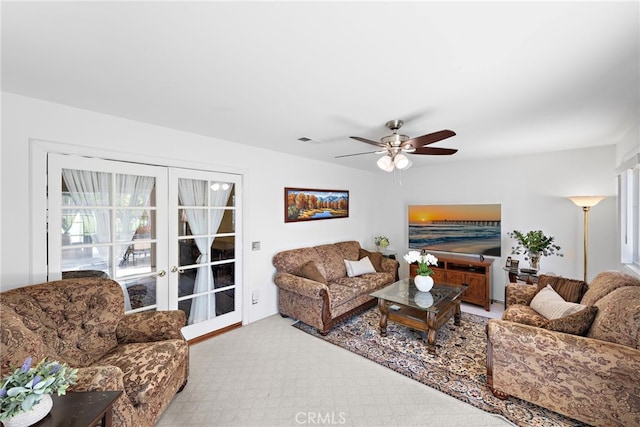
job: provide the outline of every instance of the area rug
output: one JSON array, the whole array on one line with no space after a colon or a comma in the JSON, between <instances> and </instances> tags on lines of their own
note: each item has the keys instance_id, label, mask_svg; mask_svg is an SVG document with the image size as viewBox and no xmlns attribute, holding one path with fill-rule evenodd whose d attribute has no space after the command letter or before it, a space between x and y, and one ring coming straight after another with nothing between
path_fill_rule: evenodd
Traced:
<instances>
[{"instance_id":1,"label":"area rug","mask_svg":"<svg viewBox=\"0 0 640 427\"><path fill-rule=\"evenodd\" d=\"M387 337L382 337L379 332L379 313L377 308L373 308L335 327L325 336L320 335L316 329L300 322L294 324L298 329L364 357L428 386L490 413L501 415L518 426L556 426L567 427L584 426L584 424L533 404L512 397L507 400L495 398L486 384L486 348L487 342L485 327L489 319L484 317L462 312L461 326L455 326L452 319L440 329L436 340L437 354L431 354L427 351L425 334L392 322L388 322Z\"/></svg>"}]
</instances>

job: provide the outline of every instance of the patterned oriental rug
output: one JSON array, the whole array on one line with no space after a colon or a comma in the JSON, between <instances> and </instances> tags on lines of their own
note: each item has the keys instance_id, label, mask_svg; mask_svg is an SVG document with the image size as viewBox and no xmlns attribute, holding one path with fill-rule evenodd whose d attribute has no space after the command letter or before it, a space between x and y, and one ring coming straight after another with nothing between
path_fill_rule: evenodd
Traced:
<instances>
[{"instance_id":1,"label":"patterned oriental rug","mask_svg":"<svg viewBox=\"0 0 640 427\"><path fill-rule=\"evenodd\" d=\"M320 335L317 330L301 322L296 322L294 326L308 333L373 361L419 382L487 412L501 415L518 426L584 426L584 424L538 406L513 397L507 400L500 400L493 395L486 384L486 348L487 342L485 330L488 318L462 312L461 326L455 327L452 319L440 329L436 341L438 354L432 355L427 352L425 334L389 321L386 338L379 334L379 313L377 308L373 308L333 328L327 336Z\"/></svg>"}]
</instances>

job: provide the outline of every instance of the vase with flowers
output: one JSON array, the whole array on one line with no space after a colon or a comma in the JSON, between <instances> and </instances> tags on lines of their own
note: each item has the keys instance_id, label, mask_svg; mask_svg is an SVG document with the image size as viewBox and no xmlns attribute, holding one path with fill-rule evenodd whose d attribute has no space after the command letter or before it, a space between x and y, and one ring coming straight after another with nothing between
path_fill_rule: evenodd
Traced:
<instances>
[{"instance_id":1,"label":"vase with flowers","mask_svg":"<svg viewBox=\"0 0 640 427\"><path fill-rule=\"evenodd\" d=\"M388 238L384 236L378 236L374 237L374 242L379 251L379 248L385 249L389 246L390 242Z\"/></svg>"},{"instance_id":2,"label":"vase with flowers","mask_svg":"<svg viewBox=\"0 0 640 427\"><path fill-rule=\"evenodd\" d=\"M564 255L559 252L561 247L554 243L554 237L545 235L542 230L536 230L530 231L525 234L515 229L513 232L508 233L509 237L517 240L517 244L512 247L512 254L524 254L530 265L531 269L538 271L540 267L540 259L544 256L556 255L561 257Z\"/></svg>"},{"instance_id":3,"label":"vase with flowers","mask_svg":"<svg viewBox=\"0 0 640 427\"><path fill-rule=\"evenodd\" d=\"M430 266L438 264L438 258L431 254L418 252L420 251L410 251L402 257L407 263L412 264L417 263L418 267L416 271L416 275L414 279L414 283L419 291L426 292L430 291L433 286L434 282L432 277L433 271Z\"/></svg>"},{"instance_id":4,"label":"vase with flowers","mask_svg":"<svg viewBox=\"0 0 640 427\"><path fill-rule=\"evenodd\" d=\"M27 357L22 366L3 378L0 390L0 419L5 427L24 427L34 424L46 416L52 408L53 402L50 394L65 395L68 387L76 382L77 374L77 369L73 369L56 361L46 361L45 358L32 367L32 357Z\"/></svg>"}]
</instances>

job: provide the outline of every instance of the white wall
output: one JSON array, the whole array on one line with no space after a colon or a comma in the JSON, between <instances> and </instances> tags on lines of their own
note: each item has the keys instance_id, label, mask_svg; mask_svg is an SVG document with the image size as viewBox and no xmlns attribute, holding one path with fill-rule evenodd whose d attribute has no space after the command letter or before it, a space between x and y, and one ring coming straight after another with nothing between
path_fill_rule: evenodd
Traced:
<instances>
[{"instance_id":1,"label":"white wall","mask_svg":"<svg viewBox=\"0 0 640 427\"><path fill-rule=\"evenodd\" d=\"M395 184L393 174L376 175L377 186L385 196L386 203L382 204L372 226L389 237L393 248L401 254L408 250L407 218L407 206L414 204L502 204L502 258L495 259L492 270L492 298L504 302L504 285L508 279L503 268L514 242L505 234L515 229L522 231L540 229L553 236L561 247L564 257L553 256L542 258L541 271L577 278L583 278L583 211L565 197L576 195L605 195L609 197L591 210L589 226L589 281L599 270L619 268L617 236L615 146L609 146L582 150L562 151L552 153L509 158L490 159L461 163L442 163L420 168L414 167L402 173L401 185ZM408 274L407 264L401 261L401 277ZM526 266L523 255L515 256ZM395 222L386 220L395 217Z\"/></svg>"},{"instance_id":2,"label":"white wall","mask_svg":"<svg viewBox=\"0 0 640 427\"><path fill-rule=\"evenodd\" d=\"M274 270L271 263L272 255L282 249L350 239L363 241L369 239L368 206L373 197L370 173L254 148L233 143L51 103L3 92L2 102L1 199L2 205L0 283L1 289L10 289L32 283L30 272L30 197L29 192L30 138L72 144L74 150L102 151L116 153L118 159L148 156L155 161L159 159L168 165L210 166L213 170L245 172L244 204L245 216L244 239L246 296L256 289L260 291L259 304L249 305L245 321L249 322L277 313L276 288L272 280ZM306 223L284 223L284 186L312 188L346 189L350 191L350 217ZM251 241L261 241L261 251L250 251Z\"/></svg>"},{"instance_id":3,"label":"white wall","mask_svg":"<svg viewBox=\"0 0 640 427\"><path fill-rule=\"evenodd\" d=\"M451 204L500 203L502 207L503 233L502 258L494 261L492 298L503 301L506 275L502 269L512 243L505 233L511 230L541 229L555 237L565 256L543 258L541 270L571 277L582 278L583 212L565 197L573 195L596 194L610 196L590 211L589 280L600 270L619 268L618 259L615 168L617 148L613 146L510 158L492 159L465 163L439 164L422 168L414 167L402 173L402 185L398 185L392 174L360 171L233 143L10 94L2 93L2 121L0 223L2 239L0 250L0 288L7 289L32 283L29 271L30 236L29 139L33 138L70 144L88 149L118 152L118 156L137 158L147 155L181 167L186 163L226 171L241 171L245 173L245 230L244 239L246 296L254 289L260 290L260 303L249 306L244 320L251 322L277 312L276 288L272 281L273 269L270 258L279 250L349 239L359 240L366 248L371 246L375 235L386 234L400 257L407 249L406 209L409 204ZM302 223L283 223L283 190L285 186L344 189L350 190L350 218ZM261 251L250 252L251 241L261 241ZM407 265L401 261L401 278L408 275ZM198 155L188 153L198 148ZM631 144L638 143L632 134Z\"/></svg>"}]
</instances>

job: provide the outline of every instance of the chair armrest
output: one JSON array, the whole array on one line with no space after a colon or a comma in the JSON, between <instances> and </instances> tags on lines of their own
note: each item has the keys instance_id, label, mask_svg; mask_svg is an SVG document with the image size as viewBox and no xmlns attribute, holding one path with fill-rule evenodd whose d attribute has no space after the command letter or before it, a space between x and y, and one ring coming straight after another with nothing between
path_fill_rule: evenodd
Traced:
<instances>
[{"instance_id":1,"label":"chair armrest","mask_svg":"<svg viewBox=\"0 0 640 427\"><path fill-rule=\"evenodd\" d=\"M529 306L531 301L535 295L537 291L537 286L533 285L517 283L510 283L506 285L505 296L505 309L511 305L519 304Z\"/></svg>"},{"instance_id":2,"label":"chair armrest","mask_svg":"<svg viewBox=\"0 0 640 427\"><path fill-rule=\"evenodd\" d=\"M94 366L83 368L78 368L76 383L70 386L67 391L72 392L105 391L125 390L122 371L119 367L108 365L110 366Z\"/></svg>"},{"instance_id":3,"label":"chair armrest","mask_svg":"<svg viewBox=\"0 0 640 427\"><path fill-rule=\"evenodd\" d=\"M323 293L328 292L328 288L325 284L284 272L277 272L274 278L274 283L280 288L313 299L321 299Z\"/></svg>"},{"instance_id":4,"label":"chair armrest","mask_svg":"<svg viewBox=\"0 0 640 427\"><path fill-rule=\"evenodd\" d=\"M184 339L180 329L186 324L186 316L184 312L180 310L170 310L168 311L148 311L126 315L121 319L116 329L116 335L119 344L130 343L136 343L160 341L171 339Z\"/></svg>"}]
</instances>

